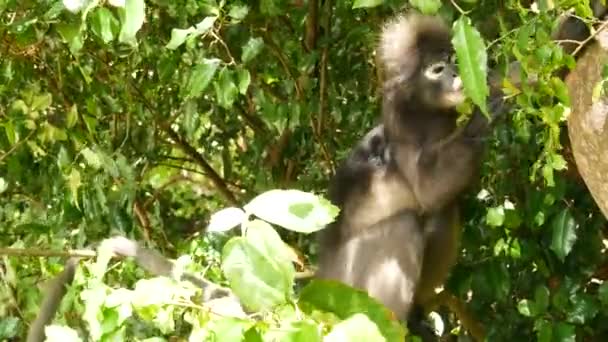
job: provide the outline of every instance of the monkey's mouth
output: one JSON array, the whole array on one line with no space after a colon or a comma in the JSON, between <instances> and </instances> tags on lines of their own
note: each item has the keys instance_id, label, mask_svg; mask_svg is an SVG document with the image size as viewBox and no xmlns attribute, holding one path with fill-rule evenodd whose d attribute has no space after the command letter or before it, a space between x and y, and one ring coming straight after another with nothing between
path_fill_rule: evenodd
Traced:
<instances>
[{"instance_id":1,"label":"monkey's mouth","mask_svg":"<svg viewBox=\"0 0 608 342\"><path fill-rule=\"evenodd\" d=\"M464 94L461 88L453 91L447 92L442 95L441 100L442 105L446 107L453 107L459 105L464 102L465 98Z\"/></svg>"}]
</instances>

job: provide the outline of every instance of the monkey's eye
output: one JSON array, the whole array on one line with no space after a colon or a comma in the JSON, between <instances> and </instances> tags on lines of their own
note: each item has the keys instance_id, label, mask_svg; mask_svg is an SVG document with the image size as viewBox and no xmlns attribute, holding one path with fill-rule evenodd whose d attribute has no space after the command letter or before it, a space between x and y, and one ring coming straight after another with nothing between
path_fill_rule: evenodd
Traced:
<instances>
[{"instance_id":1,"label":"monkey's eye","mask_svg":"<svg viewBox=\"0 0 608 342\"><path fill-rule=\"evenodd\" d=\"M439 79L444 71L446 66L445 63L435 63L427 68L425 72L425 75L428 79L435 80Z\"/></svg>"}]
</instances>

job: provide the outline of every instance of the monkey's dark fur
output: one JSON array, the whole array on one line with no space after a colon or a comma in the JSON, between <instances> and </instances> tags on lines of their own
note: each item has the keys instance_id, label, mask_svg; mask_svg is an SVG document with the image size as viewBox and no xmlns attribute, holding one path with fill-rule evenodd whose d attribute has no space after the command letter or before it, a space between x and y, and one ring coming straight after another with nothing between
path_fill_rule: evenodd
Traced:
<instances>
[{"instance_id":1,"label":"monkey's dark fur","mask_svg":"<svg viewBox=\"0 0 608 342\"><path fill-rule=\"evenodd\" d=\"M434 295L434 289L443 283L457 256L460 231L457 202L459 197L476 176L482 152L484 138L490 130L488 120L477 110L465 127L457 128L455 107L464 100L462 87L454 65L450 58L453 54L450 30L438 18L416 15L408 15L389 22L383 30L379 47L380 59L385 72L383 88L383 124L376 127L365 136L338 170L330 183L329 199L342 209L337 221L320 233L320 253L318 277L338 280L365 290L393 310L400 319L407 320L414 305L424 306ZM502 99L497 96L492 105L500 104Z\"/></svg>"},{"instance_id":2,"label":"monkey's dark fur","mask_svg":"<svg viewBox=\"0 0 608 342\"><path fill-rule=\"evenodd\" d=\"M45 340L45 334L44 329L46 325L50 324L58 309L62 299L66 293L67 287L72 283L80 258L74 257L67 261L63 271L49 283L37 317L31 324L28 333L27 342L41 342ZM173 270L174 266L172 262L161 254L154 250L144 248L134 241L123 237L113 237L100 242L109 247L112 253L117 256L124 257L132 257L138 265L155 276L173 277ZM189 273L183 272L180 276L181 280L189 281L203 290L203 301L206 302L213 299L222 298L228 298L238 303L238 299L234 297L230 290L219 286L205 279ZM224 302L228 305L231 303Z\"/></svg>"}]
</instances>

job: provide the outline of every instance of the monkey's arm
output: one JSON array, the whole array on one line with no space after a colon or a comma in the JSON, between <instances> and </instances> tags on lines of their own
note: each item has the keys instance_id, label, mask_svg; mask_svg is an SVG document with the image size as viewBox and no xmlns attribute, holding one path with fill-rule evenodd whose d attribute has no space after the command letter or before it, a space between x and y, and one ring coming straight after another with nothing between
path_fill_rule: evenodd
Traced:
<instances>
[{"instance_id":1,"label":"monkey's arm","mask_svg":"<svg viewBox=\"0 0 608 342\"><path fill-rule=\"evenodd\" d=\"M491 131L492 126L501 115L508 110L500 93L495 93L489 102L491 117L490 121L477 109L466 125L441 141L422 147L414 158L409 155L401 153L395 153L395 161L400 170L405 173L412 186L415 195L424 213L436 212L450 203L468 186L477 175L485 140Z\"/></svg>"}]
</instances>

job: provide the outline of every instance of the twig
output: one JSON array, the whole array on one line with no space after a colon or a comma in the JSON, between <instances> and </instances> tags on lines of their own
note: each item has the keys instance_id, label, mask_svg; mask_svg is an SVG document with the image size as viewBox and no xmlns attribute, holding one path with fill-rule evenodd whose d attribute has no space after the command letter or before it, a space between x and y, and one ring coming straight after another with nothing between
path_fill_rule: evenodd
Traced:
<instances>
[{"instance_id":1,"label":"twig","mask_svg":"<svg viewBox=\"0 0 608 342\"><path fill-rule=\"evenodd\" d=\"M453 312L460 321L462 325L476 341L485 341L485 328L478 322L474 318L468 311L460 299L443 289L431 302L424 306L427 311L435 310L433 309L440 305L445 305Z\"/></svg>"},{"instance_id":2,"label":"twig","mask_svg":"<svg viewBox=\"0 0 608 342\"><path fill-rule=\"evenodd\" d=\"M225 198L229 202L233 205L239 205L239 203L233 194L228 188L226 183L221 177L198 151L184 139L171 128L161 124L161 129L168 135L183 152L195 161L198 165L202 167L206 175Z\"/></svg>"},{"instance_id":3,"label":"twig","mask_svg":"<svg viewBox=\"0 0 608 342\"><path fill-rule=\"evenodd\" d=\"M270 34L267 31L264 36L264 40L267 45L271 48L271 50L275 55L279 61L284 70L290 77L294 82L297 97L300 101L303 97L303 91L301 88L297 78L293 73L288 64L287 59L282 52L282 50L275 43Z\"/></svg>"},{"instance_id":4,"label":"twig","mask_svg":"<svg viewBox=\"0 0 608 342\"><path fill-rule=\"evenodd\" d=\"M465 11L457 4L456 4L455 0L450 0L451 4L456 8L458 12L460 12L461 15L465 15L471 12L472 11Z\"/></svg>"},{"instance_id":5,"label":"twig","mask_svg":"<svg viewBox=\"0 0 608 342\"><path fill-rule=\"evenodd\" d=\"M231 53L229 48L222 38L213 30L210 31L210 32L213 37L222 45L225 50L227 55L230 60L228 64L231 65L236 65L236 62L234 58Z\"/></svg>"},{"instance_id":6,"label":"twig","mask_svg":"<svg viewBox=\"0 0 608 342\"><path fill-rule=\"evenodd\" d=\"M318 0L308 0L308 11L306 21L305 41L305 46L309 53L311 51L315 48L317 42L318 28L318 12L319 7Z\"/></svg>"},{"instance_id":7,"label":"twig","mask_svg":"<svg viewBox=\"0 0 608 342\"><path fill-rule=\"evenodd\" d=\"M227 201L234 205L239 205L238 201L229 189L224 181L216 171L211 166L201 154L166 123L161 123L160 126L163 132L165 132L175 143L181 150L203 168L206 177L208 177L218 190L224 197ZM137 93L140 97L145 107L150 111L160 117L158 110L152 106L145 95L133 81L129 82L129 84Z\"/></svg>"},{"instance_id":8,"label":"twig","mask_svg":"<svg viewBox=\"0 0 608 342\"><path fill-rule=\"evenodd\" d=\"M92 250L74 250L60 251L42 250L38 248L22 248L2 247L0 250L0 255L7 256L30 257L68 257L91 258L96 257L97 253Z\"/></svg>"},{"instance_id":9,"label":"twig","mask_svg":"<svg viewBox=\"0 0 608 342\"><path fill-rule=\"evenodd\" d=\"M7 152L0 156L0 162L1 162L12 153L21 145L29 139L36 131L34 130L35 131L31 131L26 137L15 144L10 148Z\"/></svg>"},{"instance_id":10,"label":"twig","mask_svg":"<svg viewBox=\"0 0 608 342\"><path fill-rule=\"evenodd\" d=\"M582 41L578 47L572 52L572 56L576 56L580 51L589 41L593 39L603 30L608 26L608 20L606 20L600 25L596 31L592 33L589 37Z\"/></svg>"}]
</instances>

